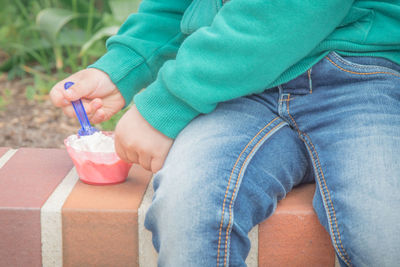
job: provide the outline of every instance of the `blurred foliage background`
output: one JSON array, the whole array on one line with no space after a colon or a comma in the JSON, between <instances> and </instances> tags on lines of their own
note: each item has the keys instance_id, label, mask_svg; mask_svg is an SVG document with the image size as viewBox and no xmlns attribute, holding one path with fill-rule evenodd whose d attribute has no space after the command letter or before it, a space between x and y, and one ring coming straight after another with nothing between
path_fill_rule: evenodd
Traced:
<instances>
[{"instance_id":1,"label":"blurred foliage background","mask_svg":"<svg viewBox=\"0 0 400 267\"><path fill-rule=\"evenodd\" d=\"M106 38L116 33L119 27L130 14L137 11L140 0L37 0L33 1L29 0L0 0L0 72L6 72L9 80L18 79L28 79L32 80L26 88L26 99L40 99L40 96L46 95L57 81L64 78L73 73L84 68L106 52L105 45ZM112 130L121 113L102 125L104 130ZM1 92L0 99L0 105L5 103L7 92Z\"/></svg>"}]
</instances>

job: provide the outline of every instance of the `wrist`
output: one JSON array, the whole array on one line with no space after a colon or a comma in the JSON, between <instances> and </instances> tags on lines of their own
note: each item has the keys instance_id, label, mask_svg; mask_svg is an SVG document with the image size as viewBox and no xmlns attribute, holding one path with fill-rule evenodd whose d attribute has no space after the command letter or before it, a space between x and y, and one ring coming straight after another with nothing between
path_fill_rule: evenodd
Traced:
<instances>
[{"instance_id":1,"label":"wrist","mask_svg":"<svg viewBox=\"0 0 400 267\"><path fill-rule=\"evenodd\" d=\"M93 64L87 67L89 68L93 68L101 71L107 74L109 78L119 91L123 97L125 102L126 107L132 100L134 95L149 84L153 79L150 71L145 62L143 57L142 57L134 51L124 46L111 46L108 52Z\"/></svg>"}]
</instances>

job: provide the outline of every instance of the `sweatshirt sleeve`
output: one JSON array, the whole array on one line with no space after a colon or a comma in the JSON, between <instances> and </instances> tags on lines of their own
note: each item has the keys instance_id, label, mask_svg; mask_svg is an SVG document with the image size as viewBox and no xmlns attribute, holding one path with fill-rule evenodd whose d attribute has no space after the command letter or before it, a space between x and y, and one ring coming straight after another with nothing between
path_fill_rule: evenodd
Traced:
<instances>
[{"instance_id":1,"label":"sweatshirt sleeve","mask_svg":"<svg viewBox=\"0 0 400 267\"><path fill-rule=\"evenodd\" d=\"M178 51L176 58L165 63L160 70L157 78L147 89L136 95L134 101L140 113L151 125L169 137L174 138L197 115L213 111L218 103L253 93L261 92L286 70L306 56L338 26L349 10L353 1L349 0L310 0L304 1L292 0L288 1L274 0L231 0L224 5L218 13L209 27L202 27L185 39Z\"/></svg>"},{"instance_id":2,"label":"sweatshirt sleeve","mask_svg":"<svg viewBox=\"0 0 400 267\"><path fill-rule=\"evenodd\" d=\"M108 39L106 43L108 52L88 68L97 68L107 73L113 82L117 86L124 98L127 106L130 103L134 95L140 90L155 80L159 69L165 61L175 57L177 51L185 37L181 32L180 27L181 19L185 10L191 2L191 0L181 0L177 1L165 0L143 0L139 7L138 12L129 16L121 27L116 35Z\"/></svg>"}]
</instances>

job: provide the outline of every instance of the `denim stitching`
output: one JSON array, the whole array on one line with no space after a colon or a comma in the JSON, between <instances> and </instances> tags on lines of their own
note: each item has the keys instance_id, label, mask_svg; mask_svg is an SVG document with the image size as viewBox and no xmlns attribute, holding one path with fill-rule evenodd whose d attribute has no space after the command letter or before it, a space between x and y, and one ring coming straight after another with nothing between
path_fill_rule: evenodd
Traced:
<instances>
[{"instance_id":1,"label":"denim stitching","mask_svg":"<svg viewBox=\"0 0 400 267\"><path fill-rule=\"evenodd\" d=\"M325 187L328 194L329 201L331 204L333 213L333 217L335 222L337 235L338 235L339 242L344 253L347 259L349 260L349 257L344 248L342 244L338 225L336 217L336 215L332 200L331 199L328 187L327 186L326 182L322 169L319 159L318 153L313 144L310 137L305 133L303 133L307 138L308 142L310 143L313 148L313 151L315 151L316 157L318 163L318 167L314 164L321 172L323 182L324 182ZM352 265L350 263L345 260L346 263L350 265Z\"/></svg>"},{"instance_id":2,"label":"denim stitching","mask_svg":"<svg viewBox=\"0 0 400 267\"><path fill-rule=\"evenodd\" d=\"M294 99L295 98L290 98L291 94L290 96L290 93L284 95L287 95L287 98L282 98L277 101L281 102L286 102Z\"/></svg>"},{"instance_id":3,"label":"denim stitching","mask_svg":"<svg viewBox=\"0 0 400 267\"><path fill-rule=\"evenodd\" d=\"M311 75L312 69L311 67L308 71L309 84L310 90L310 94L312 94L312 82Z\"/></svg>"},{"instance_id":4,"label":"denim stitching","mask_svg":"<svg viewBox=\"0 0 400 267\"><path fill-rule=\"evenodd\" d=\"M301 133L297 124L292 116L289 111L289 102L288 100L286 107L287 107L287 111L288 115L292 121L295 125L295 127L297 131L301 138ZM290 93L288 96L288 99L290 99Z\"/></svg>"},{"instance_id":5,"label":"denim stitching","mask_svg":"<svg viewBox=\"0 0 400 267\"><path fill-rule=\"evenodd\" d=\"M224 255L224 266L226 266L227 256L228 239L228 235L230 230L232 214L232 205L238 184L240 179L239 178L244 166L249 158L252 154L252 153L259 145L270 133L281 125L286 123L282 121L267 132L255 145L249 153L243 163L240 170L236 180L236 182L232 195L229 206L229 218L228 223L229 221L226 231L226 235Z\"/></svg>"},{"instance_id":6,"label":"denim stitching","mask_svg":"<svg viewBox=\"0 0 400 267\"><path fill-rule=\"evenodd\" d=\"M338 55L336 53L332 53L332 56L336 58L337 60L346 65L357 68L366 69L373 67L380 67L378 66L374 66L372 65L368 66L364 66L360 64L354 64L350 62L348 62L343 59Z\"/></svg>"},{"instance_id":7,"label":"denim stitching","mask_svg":"<svg viewBox=\"0 0 400 267\"><path fill-rule=\"evenodd\" d=\"M222 229L224 216L225 208L225 204L226 200L229 190L231 180L233 175L233 171L234 171L241 157L246 150L250 145L265 128L266 128L279 118L280 117L277 117L271 121L265 126L252 138L241 152L238 157L233 167L229 178L228 183L225 194L223 202L222 213L219 231L218 245L217 254L217 267L219 263L219 258L221 239Z\"/></svg>"},{"instance_id":8,"label":"denim stitching","mask_svg":"<svg viewBox=\"0 0 400 267\"><path fill-rule=\"evenodd\" d=\"M392 69L384 66L374 65L363 65L355 63L350 62L345 60L344 58L340 57L337 53L333 52L332 53L331 55L336 59L342 63L351 67L362 69L380 68L388 69L396 73L398 73L398 71Z\"/></svg>"},{"instance_id":9,"label":"denim stitching","mask_svg":"<svg viewBox=\"0 0 400 267\"><path fill-rule=\"evenodd\" d=\"M285 95L284 93L283 95L283 89L281 85L278 86L279 91L279 95L278 108L278 113L281 117L282 116L283 104L284 103L283 99Z\"/></svg>"},{"instance_id":10,"label":"denim stitching","mask_svg":"<svg viewBox=\"0 0 400 267\"><path fill-rule=\"evenodd\" d=\"M322 194L325 201L327 202L327 199L325 195L324 189L325 188L326 189L330 204L331 204L333 215L331 215L328 205L328 211L329 221L332 231L332 235L334 242L335 247L336 247L339 254L343 260L348 266L352 266L350 262L349 257L344 248L343 247L341 240L336 218L336 215L332 201L330 197L329 190L326 185L326 182L324 176L322 179L325 185L325 187L323 187L322 183L321 182L321 177L319 171L320 171L322 176L323 176L323 172L319 162L319 159L318 154L316 158L318 162L318 166L317 167L316 161L313 154L313 151L317 154L316 150L315 149L312 151L309 146L308 142L314 147L309 139L305 140L304 137L300 137L305 143L307 148L311 155L313 164L317 171L317 176L322 188L320 190ZM338 235L338 240L336 240L336 237L334 232L334 228L332 224L332 217L334 218L336 226L336 231ZM339 243L345 255L344 256L338 246L338 242Z\"/></svg>"},{"instance_id":11,"label":"denim stitching","mask_svg":"<svg viewBox=\"0 0 400 267\"><path fill-rule=\"evenodd\" d=\"M323 174L322 168L320 164L318 154L308 135L306 133L302 133L299 128L296 122L292 116L289 111L289 101L287 104L287 111L290 118L294 124L299 136L303 141L306 145L306 146L309 151L312 158L313 164L314 166L317 170L317 176L321 186L322 187L321 178L319 173L318 170L320 170L322 175L322 179L325 185L330 204L332 208L333 213L333 217L336 225L336 231L338 235L338 238L339 242L336 239L335 234L333 230L332 220L330 212L328 212L329 220L329 222L331 226L335 246L336 246L337 250L344 261L350 266L351 266L350 260L348 255L342 244L342 243L337 222L335 210L331 199L330 196L329 190L326 184L325 178ZM310 148L309 147L308 143L304 138L303 134L306 135L308 140L312 146L316 154L317 154L316 157L318 161L318 166L316 165L314 156ZM326 203L327 201L325 194L324 189L323 187L321 191L321 192L325 201ZM345 255L345 256L342 255L341 251L338 246L337 243L339 243L343 251ZM328 209L329 211L329 206Z\"/></svg>"},{"instance_id":12,"label":"denim stitching","mask_svg":"<svg viewBox=\"0 0 400 267\"><path fill-rule=\"evenodd\" d=\"M347 70L341 67L334 62L328 57L324 57L328 60L335 66L341 70L349 73L361 75L365 75L380 74L387 74L392 75L398 77L400 77L400 75L398 74L393 73L389 72L385 72L381 71L375 72L364 73Z\"/></svg>"}]
</instances>

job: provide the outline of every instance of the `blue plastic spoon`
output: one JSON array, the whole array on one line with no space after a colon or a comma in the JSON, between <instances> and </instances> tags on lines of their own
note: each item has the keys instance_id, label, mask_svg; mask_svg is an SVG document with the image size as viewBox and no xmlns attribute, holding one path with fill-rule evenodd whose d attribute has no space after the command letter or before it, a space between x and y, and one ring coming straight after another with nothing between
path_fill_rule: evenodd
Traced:
<instances>
[{"instance_id":1,"label":"blue plastic spoon","mask_svg":"<svg viewBox=\"0 0 400 267\"><path fill-rule=\"evenodd\" d=\"M80 136L84 136L91 135L99 130L92 126L91 126L85 110L83 105L81 99L75 101L71 101L72 104L74 108L75 112L82 127L83 128L79 129L78 134ZM68 90L75 83L71 82L66 82L64 85L65 90Z\"/></svg>"}]
</instances>

